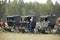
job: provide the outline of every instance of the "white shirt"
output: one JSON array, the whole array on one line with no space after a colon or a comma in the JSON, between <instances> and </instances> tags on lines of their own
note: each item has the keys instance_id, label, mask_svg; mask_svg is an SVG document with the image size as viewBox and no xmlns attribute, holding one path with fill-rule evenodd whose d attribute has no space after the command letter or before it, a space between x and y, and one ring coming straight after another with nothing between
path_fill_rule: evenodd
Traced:
<instances>
[{"instance_id":1,"label":"white shirt","mask_svg":"<svg viewBox=\"0 0 60 40\"><path fill-rule=\"evenodd\" d=\"M41 21L41 27L47 27L49 22L50 21Z\"/></svg>"}]
</instances>

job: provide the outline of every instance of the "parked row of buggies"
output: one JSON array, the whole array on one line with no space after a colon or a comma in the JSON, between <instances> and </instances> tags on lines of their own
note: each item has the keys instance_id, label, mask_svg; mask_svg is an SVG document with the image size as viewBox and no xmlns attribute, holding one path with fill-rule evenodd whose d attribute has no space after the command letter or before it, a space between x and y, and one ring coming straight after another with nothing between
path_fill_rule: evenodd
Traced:
<instances>
[{"instance_id":1,"label":"parked row of buggies","mask_svg":"<svg viewBox=\"0 0 60 40\"><path fill-rule=\"evenodd\" d=\"M29 15L27 16L23 16L15 15L13 16L7 16L7 22L5 24L1 22L0 24L2 24L0 26L3 31L6 32L16 32L29 33L41 33L45 34L50 33L60 33L60 28L56 20L57 19L54 15L54 17L51 17L51 15L40 16L38 21L36 16ZM51 28L49 23L47 24L50 26L46 27L46 28L41 26L41 21L44 20L48 20L56 23L54 23L54 28L52 24ZM33 17L34 21L36 22L35 27L33 32L30 32L30 28L29 25L31 17ZM47 30L44 29L48 28L47 29ZM44 24L43 23L43 25L44 25Z\"/></svg>"}]
</instances>

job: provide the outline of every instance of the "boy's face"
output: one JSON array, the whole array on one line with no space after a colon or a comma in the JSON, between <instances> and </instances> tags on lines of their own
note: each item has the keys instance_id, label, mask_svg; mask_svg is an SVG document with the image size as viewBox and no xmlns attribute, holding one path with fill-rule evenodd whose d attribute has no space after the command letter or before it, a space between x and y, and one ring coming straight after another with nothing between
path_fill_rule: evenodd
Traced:
<instances>
[{"instance_id":1,"label":"boy's face","mask_svg":"<svg viewBox=\"0 0 60 40\"><path fill-rule=\"evenodd\" d=\"M33 19L30 19L30 21L33 21Z\"/></svg>"}]
</instances>

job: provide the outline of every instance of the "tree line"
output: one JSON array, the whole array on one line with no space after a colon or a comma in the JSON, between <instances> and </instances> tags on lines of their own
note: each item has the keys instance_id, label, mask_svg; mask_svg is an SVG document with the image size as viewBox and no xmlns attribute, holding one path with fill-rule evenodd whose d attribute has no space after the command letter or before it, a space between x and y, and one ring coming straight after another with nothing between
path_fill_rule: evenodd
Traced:
<instances>
[{"instance_id":1,"label":"tree line","mask_svg":"<svg viewBox=\"0 0 60 40\"><path fill-rule=\"evenodd\" d=\"M59 16L60 10L60 4L56 1L54 5L53 2L51 0L47 0L47 2L45 4L36 2L31 3L33 2L25 3L23 2L25 1L19 0L19 2L18 2L15 0L11 3L9 0L9 3L6 3L7 0L6 0L1 4L0 5L0 19L3 18L3 19L7 17L5 16L12 15L43 15L56 14L57 17L59 17L60 15Z\"/></svg>"}]
</instances>

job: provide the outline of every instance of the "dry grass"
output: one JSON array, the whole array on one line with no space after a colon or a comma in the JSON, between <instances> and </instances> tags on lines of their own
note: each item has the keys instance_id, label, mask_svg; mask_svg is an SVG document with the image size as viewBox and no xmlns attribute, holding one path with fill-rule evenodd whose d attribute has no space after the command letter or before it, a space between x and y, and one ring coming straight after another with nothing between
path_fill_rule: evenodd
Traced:
<instances>
[{"instance_id":1,"label":"dry grass","mask_svg":"<svg viewBox=\"0 0 60 40\"><path fill-rule=\"evenodd\" d=\"M60 35L58 34L29 34L23 33L25 34L19 33L5 33L1 32L0 35L0 40L60 40Z\"/></svg>"}]
</instances>

